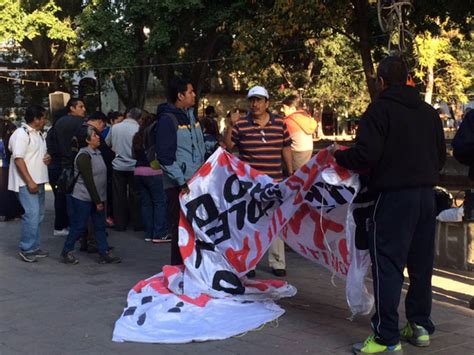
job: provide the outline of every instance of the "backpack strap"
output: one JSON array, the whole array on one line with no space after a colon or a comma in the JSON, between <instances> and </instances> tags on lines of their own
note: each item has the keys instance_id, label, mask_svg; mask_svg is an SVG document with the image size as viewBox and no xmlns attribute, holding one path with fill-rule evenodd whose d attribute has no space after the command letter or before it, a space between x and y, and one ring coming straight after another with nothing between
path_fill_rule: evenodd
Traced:
<instances>
[{"instance_id":1,"label":"backpack strap","mask_svg":"<svg viewBox=\"0 0 474 355\"><path fill-rule=\"evenodd\" d=\"M174 124L176 131L178 128L178 122L177 118L173 113L169 112L168 112L164 114L172 118L172 120Z\"/></svg>"},{"instance_id":2,"label":"backpack strap","mask_svg":"<svg viewBox=\"0 0 474 355\"><path fill-rule=\"evenodd\" d=\"M30 144L31 140L31 138L30 133L26 127L22 126L23 130L27 133L28 137L28 145Z\"/></svg>"}]
</instances>

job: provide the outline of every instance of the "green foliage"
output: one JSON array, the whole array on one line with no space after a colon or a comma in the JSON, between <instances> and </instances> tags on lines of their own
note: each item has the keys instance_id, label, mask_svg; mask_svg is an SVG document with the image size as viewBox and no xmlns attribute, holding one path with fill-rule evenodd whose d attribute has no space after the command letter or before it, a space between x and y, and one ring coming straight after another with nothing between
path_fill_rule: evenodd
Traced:
<instances>
[{"instance_id":1,"label":"green foliage","mask_svg":"<svg viewBox=\"0 0 474 355\"><path fill-rule=\"evenodd\" d=\"M21 43L25 38L32 40L43 35L52 41L61 41L69 43L75 42L76 34L72 27L72 23L70 18L59 18L58 15L62 9L56 4L54 0L44 1L39 0L35 1L5 0L0 0L0 40L5 41L14 40Z\"/></svg>"},{"instance_id":2,"label":"green foliage","mask_svg":"<svg viewBox=\"0 0 474 355\"><path fill-rule=\"evenodd\" d=\"M472 55L474 47L472 41L466 38L457 29L445 30L447 22L444 23L441 33L435 35L427 31L421 34L416 37L418 66L415 72L415 77L422 80L427 87L427 90L432 90L429 85L426 79L427 75L432 72L434 76L434 91L437 99L440 100L453 103L458 102L465 103L469 100L466 94L468 88L472 85L472 72L473 66L472 59Z\"/></svg>"},{"instance_id":3,"label":"green foliage","mask_svg":"<svg viewBox=\"0 0 474 355\"><path fill-rule=\"evenodd\" d=\"M337 10L321 1L312 2L306 1L295 2L277 1L275 7L267 8L261 4L255 5L258 9L252 18L240 21L236 29L237 36L234 45L235 51L243 56L238 66L240 68L237 74L246 85L262 84L266 86L277 100L290 93L297 91L316 106L327 105L334 107L339 111L357 115L366 108L369 101L360 56L353 40L339 26L343 23L342 14L349 4L343 1L338 1L339 6ZM329 14L340 17L330 24Z\"/></svg>"}]
</instances>

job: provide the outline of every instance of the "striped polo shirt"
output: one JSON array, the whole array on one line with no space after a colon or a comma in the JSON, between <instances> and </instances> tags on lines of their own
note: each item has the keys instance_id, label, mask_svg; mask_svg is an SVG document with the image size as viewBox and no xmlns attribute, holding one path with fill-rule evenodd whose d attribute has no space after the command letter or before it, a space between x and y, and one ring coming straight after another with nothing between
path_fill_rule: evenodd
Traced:
<instances>
[{"instance_id":1,"label":"striped polo shirt","mask_svg":"<svg viewBox=\"0 0 474 355\"><path fill-rule=\"evenodd\" d=\"M270 119L264 127L260 127L257 123L254 123L253 118L249 115L240 119L234 126L232 130L232 140L239 150L239 158L243 161L247 162L255 169L275 179L282 180L282 149L291 145L291 139L283 119L270 113Z\"/></svg>"}]
</instances>

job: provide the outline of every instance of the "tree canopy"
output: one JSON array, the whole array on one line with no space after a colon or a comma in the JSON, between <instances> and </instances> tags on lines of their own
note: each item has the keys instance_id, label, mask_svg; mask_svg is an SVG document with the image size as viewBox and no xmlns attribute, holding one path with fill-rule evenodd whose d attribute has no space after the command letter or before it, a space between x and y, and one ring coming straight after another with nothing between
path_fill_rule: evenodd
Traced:
<instances>
[{"instance_id":1,"label":"tree canopy","mask_svg":"<svg viewBox=\"0 0 474 355\"><path fill-rule=\"evenodd\" d=\"M120 99L127 106L144 106L149 79L152 74L165 86L173 76L182 75L191 78L198 94L210 90L212 78L222 80L229 78L242 84L242 88L257 83L267 86L276 99L296 91L315 106L327 105L349 115L361 113L371 99L377 97L375 63L388 54L388 41L400 40L400 33L384 32L380 26L376 0L263 0L225 0L221 1L201 0L79 0L0 0L0 41L21 47L26 54L24 63L32 67L50 69L71 67L96 68L96 76L111 79ZM472 26L473 0L413 0L401 18L408 47L401 53L409 65L417 85L424 94L426 101L442 100L455 104L466 102L473 93ZM58 72L41 72L42 79L55 82L55 88L66 84Z\"/></svg>"}]
</instances>

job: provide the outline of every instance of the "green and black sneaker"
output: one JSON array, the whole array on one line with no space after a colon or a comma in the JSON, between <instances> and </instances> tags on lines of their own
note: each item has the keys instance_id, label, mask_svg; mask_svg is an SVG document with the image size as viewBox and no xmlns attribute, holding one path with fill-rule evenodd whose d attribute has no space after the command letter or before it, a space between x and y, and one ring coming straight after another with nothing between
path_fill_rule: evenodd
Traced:
<instances>
[{"instance_id":1,"label":"green and black sneaker","mask_svg":"<svg viewBox=\"0 0 474 355\"><path fill-rule=\"evenodd\" d=\"M416 346L421 347L426 347L430 345L430 337L428 331L423 327L418 325L413 322L408 322L405 327L400 330L400 339L408 342Z\"/></svg>"},{"instance_id":2,"label":"green and black sneaker","mask_svg":"<svg viewBox=\"0 0 474 355\"><path fill-rule=\"evenodd\" d=\"M354 354L404 354L400 342L395 345L390 346L384 345L377 343L375 339L375 335L371 334L363 343L358 343L353 345L352 350Z\"/></svg>"}]
</instances>

